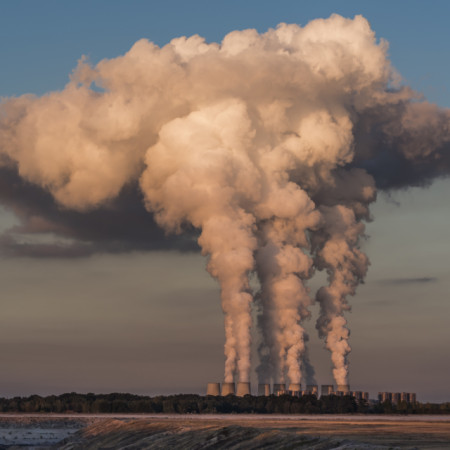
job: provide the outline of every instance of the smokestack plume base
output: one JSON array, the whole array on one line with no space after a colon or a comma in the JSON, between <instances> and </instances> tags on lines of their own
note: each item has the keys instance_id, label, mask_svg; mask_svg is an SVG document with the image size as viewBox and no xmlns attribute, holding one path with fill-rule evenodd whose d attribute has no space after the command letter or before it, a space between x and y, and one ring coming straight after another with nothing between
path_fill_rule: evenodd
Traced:
<instances>
[{"instance_id":1,"label":"smokestack plume base","mask_svg":"<svg viewBox=\"0 0 450 450\"><path fill-rule=\"evenodd\" d=\"M288 387L288 390L291 391L296 391L300 392L302 390L301 388L301 384L299 383L290 383Z\"/></svg>"},{"instance_id":2,"label":"smokestack plume base","mask_svg":"<svg viewBox=\"0 0 450 450\"><path fill-rule=\"evenodd\" d=\"M345 394L349 394L350 392L350 386L347 384L343 384L341 385L337 385L337 392L341 392Z\"/></svg>"}]
</instances>

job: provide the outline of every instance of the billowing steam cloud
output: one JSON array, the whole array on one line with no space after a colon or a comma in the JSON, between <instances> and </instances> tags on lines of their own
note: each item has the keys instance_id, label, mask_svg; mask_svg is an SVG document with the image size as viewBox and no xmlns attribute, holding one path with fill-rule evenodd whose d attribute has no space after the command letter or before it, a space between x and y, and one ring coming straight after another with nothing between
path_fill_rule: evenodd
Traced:
<instances>
[{"instance_id":1,"label":"billowing steam cloud","mask_svg":"<svg viewBox=\"0 0 450 450\"><path fill-rule=\"evenodd\" d=\"M249 381L252 298L258 299L262 335L260 377L299 383L308 369L306 337L302 324L313 301L306 283L316 270L326 270L330 282L316 293L321 312L316 326L332 356L334 377L339 385L348 382L349 333L343 313L350 308L347 302L366 273L369 261L358 246L377 190L425 184L436 177L450 173L450 112L429 104L408 88L402 87L386 56L387 43L377 41L367 21L359 15L352 20L335 15L314 21L303 27L283 24L262 34L249 30L230 32L220 44L208 44L199 36L176 38L162 48L140 39L124 56L100 62L94 67L82 58L65 89L38 98L30 95L4 100L1 105L0 130L0 171L15 185L1 184L0 198L23 222L16 232L53 233L86 244L100 234L93 231L98 222L91 217L125 217L130 235L136 227L141 243L147 240L138 198L166 232L198 234L198 243L208 259L208 271L219 281L225 321L225 380ZM136 242L122 245L125 225L110 229L106 219L101 224L111 234L102 250L119 251L137 247ZM252 293L248 276L256 271L262 290ZM9 232L0 244L14 250L14 233Z\"/></svg>"}]
</instances>

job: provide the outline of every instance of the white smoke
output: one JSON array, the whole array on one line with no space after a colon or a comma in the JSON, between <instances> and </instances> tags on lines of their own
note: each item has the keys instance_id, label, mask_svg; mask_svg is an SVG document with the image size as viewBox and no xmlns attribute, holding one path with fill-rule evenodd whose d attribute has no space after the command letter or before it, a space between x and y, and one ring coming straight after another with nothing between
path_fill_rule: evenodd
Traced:
<instances>
[{"instance_id":1,"label":"white smoke","mask_svg":"<svg viewBox=\"0 0 450 450\"><path fill-rule=\"evenodd\" d=\"M102 61L92 67L83 57L65 89L38 98L33 96L5 99L1 106L0 133L0 163L3 169L17 172L22 179L51 193L61 208L88 211L111 202L132 182L140 185L147 209L167 232L180 233L193 227L201 232L198 242L208 259L208 271L219 281L225 320L225 381L231 381L237 372L240 381L248 381L250 374L250 341L252 293L249 286L249 274L256 270L261 282L261 321L264 347L269 353L271 377L298 383L303 378L302 367L307 367L306 340L302 320L309 316L310 296L305 283L317 268L327 270L330 284L320 290L317 297L321 307L318 328L332 354L336 382L343 385L347 380L348 331L343 313L348 309L347 300L366 273L368 261L358 247L370 204L375 198L376 186L384 188L422 183L449 172L450 113L420 101L412 90L402 87L386 56L387 44L377 40L367 21L361 15L349 20L335 14L327 19L318 19L303 27L283 24L260 35L256 30L232 31L220 44L208 43L199 36L177 38L161 48L144 39L137 42L124 56Z\"/></svg>"},{"instance_id":2,"label":"white smoke","mask_svg":"<svg viewBox=\"0 0 450 450\"><path fill-rule=\"evenodd\" d=\"M146 159L147 167L143 174L141 184L149 210L154 211L158 224L170 230L179 230L183 222L187 222L203 230L198 241L205 255L209 256L208 271L219 280L221 287L222 305L225 316L225 382L232 382L236 366L239 370L240 381L249 382L250 361L251 295L249 291L248 273L254 268L253 254L256 247L254 216L244 210L241 204L251 201L254 188L251 183L258 175L246 151L250 144L252 133L244 105L238 101L228 101L192 113L184 118L177 118L162 127L159 142L148 150Z\"/></svg>"},{"instance_id":3,"label":"white smoke","mask_svg":"<svg viewBox=\"0 0 450 450\"><path fill-rule=\"evenodd\" d=\"M316 264L319 268L328 270L329 286L323 287L317 292L317 299L320 304L320 315L317 321L317 328L321 337L325 338L326 347L331 353L334 367L333 374L338 385L348 385L348 368L347 355L351 350L348 343L349 333L343 313L350 309L346 299L350 295L355 295L356 287L366 274L369 262L367 257L357 248L359 239L364 231L364 224L356 222L354 211L344 206L340 205L333 207L320 207L326 223L322 229L325 236L323 244L318 252Z\"/></svg>"}]
</instances>

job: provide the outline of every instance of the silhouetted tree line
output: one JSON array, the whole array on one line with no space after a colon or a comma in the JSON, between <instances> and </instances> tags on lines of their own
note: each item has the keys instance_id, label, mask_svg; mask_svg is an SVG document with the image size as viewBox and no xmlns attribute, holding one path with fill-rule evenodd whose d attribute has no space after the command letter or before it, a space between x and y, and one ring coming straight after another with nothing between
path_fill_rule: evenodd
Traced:
<instances>
[{"instance_id":1,"label":"silhouetted tree line","mask_svg":"<svg viewBox=\"0 0 450 450\"><path fill-rule=\"evenodd\" d=\"M410 404L404 403L393 405L389 402L370 405L366 402L358 402L351 396L338 397L333 395L322 397L318 399L314 396L304 396L300 398L284 395L279 397L273 396L247 396L243 397L229 396L224 397L218 396L180 395L150 397L130 394L117 393L107 394L86 394L68 393L57 396L42 397L37 395L26 397L0 398L0 412L37 413L162 413L199 414L218 413L222 414L235 413L282 414L347 414L351 413L404 414L450 414L450 403L437 404L425 403Z\"/></svg>"}]
</instances>

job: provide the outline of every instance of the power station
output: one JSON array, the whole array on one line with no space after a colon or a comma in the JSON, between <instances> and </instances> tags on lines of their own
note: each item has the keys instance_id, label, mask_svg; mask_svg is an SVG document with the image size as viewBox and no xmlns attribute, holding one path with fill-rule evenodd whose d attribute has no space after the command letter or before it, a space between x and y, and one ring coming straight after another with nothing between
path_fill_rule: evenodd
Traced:
<instances>
[{"instance_id":1,"label":"power station","mask_svg":"<svg viewBox=\"0 0 450 450\"><path fill-rule=\"evenodd\" d=\"M407 393L405 392L399 393L383 392L379 392L378 395L378 399L381 403L385 402L389 402L393 404L397 404L401 402L403 402L415 404L416 402L416 393Z\"/></svg>"},{"instance_id":2,"label":"power station","mask_svg":"<svg viewBox=\"0 0 450 450\"><path fill-rule=\"evenodd\" d=\"M290 383L287 387L285 383L274 383L272 391L269 383L260 383L258 386L257 396L263 396L276 395L274 396L288 395L299 397L310 395L319 397L319 390L317 385L307 385L305 390L302 390L301 384L297 383ZM221 390L219 382L214 382L207 385L206 395L219 396L235 395L241 397L247 395L251 395L251 386L249 382L238 382L236 386L234 382L224 382ZM353 397L358 401L369 401L369 393L361 391L351 391L349 385L337 385L336 391L333 385L321 385L321 396L335 395L336 396L349 396ZM402 402L416 404L416 393L403 393L378 392L378 401L382 403L387 401L396 404Z\"/></svg>"}]
</instances>

